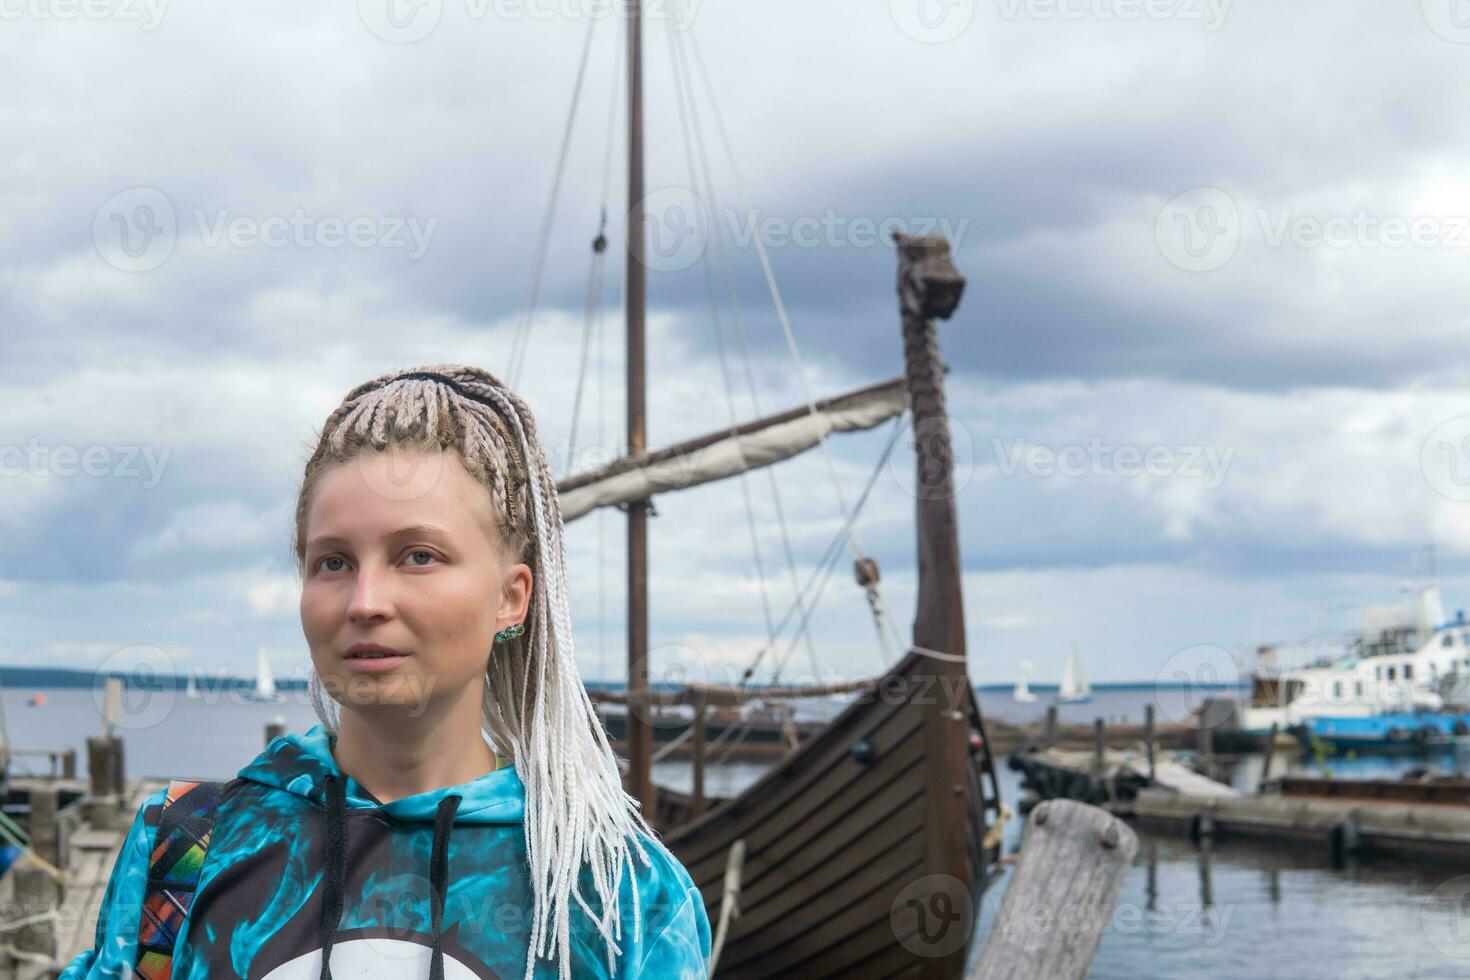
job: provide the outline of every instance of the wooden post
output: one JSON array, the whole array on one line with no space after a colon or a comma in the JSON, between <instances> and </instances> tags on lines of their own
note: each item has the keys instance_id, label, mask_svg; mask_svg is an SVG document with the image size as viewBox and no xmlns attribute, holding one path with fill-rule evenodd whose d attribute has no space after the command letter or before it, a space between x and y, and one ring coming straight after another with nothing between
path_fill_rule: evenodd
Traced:
<instances>
[{"instance_id":1,"label":"wooden post","mask_svg":"<svg viewBox=\"0 0 1470 980\"><path fill-rule=\"evenodd\" d=\"M1043 740L1043 748L1050 748L1054 746L1056 741L1058 717L1058 705L1052 704L1047 707Z\"/></svg>"},{"instance_id":2,"label":"wooden post","mask_svg":"<svg viewBox=\"0 0 1470 980\"><path fill-rule=\"evenodd\" d=\"M1146 871L1145 884L1145 911L1152 912L1157 911L1159 890L1158 883L1158 846L1157 841L1151 839L1148 844L1145 862Z\"/></svg>"},{"instance_id":3,"label":"wooden post","mask_svg":"<svg viewBox=\"0 0 1470 980\"><path fill-rule=\"evenodd\" d=\"M86 741L88 753L89 793L95 797L104 797L113 794L113 782L114 766L112 762L112 751L114 744L111 739L104 737L89 737Z\"/></svg>"},{"instance_id":4,"label":"wooden post","mask_svg":"<svg viewBox=\"0 0 1470 980\"><path fill-rule=\"evenodd\" d=\"M1156 779L1155 760L1155 706L1151 703L1144 705L1144 738L1147 760L1149 781L1152 786Z\"/></svg>"},{"instance_id":5,"label":"wooden post","mask_svg":"<svg viewBox=\"0 0 1470 980\"><path fill-rule=\"evenodd\" d=\"M707 707L705 698L700 696L695 707L692 755L692 813L696 816L702 813L705 807L705 768Z\"/></svg>"},{"instance_id":6,"label":"wooden post","mask_svg":"<svg viewBox=\"0 0 1470 980\"><path fill-rule=\"evenodd\" d=\"M930 691L924 709L923 737L927 768L923 802L928 821L923 874L968 882L974 873L969 857L970 819L967 697L969 686L952 448L935 320L948 319L957 307L966 282L952 263L949 243L940 236L913 237L895 231L899 264L897 280L914 453L918 582L912 646L927 651L908 677L916 693ZM966 952L964 948L923 960L921 977L948 980L963 973Z\"/></svg>"},{"instance_id":7,"label":"wooden post","mask_svg":"<svg viewBox=\"0 0 1470 980\"><path fill-rule=\"evenodd\" d=\"M1260 782L1263 786L1270 779L1274 756L1274 752L1278 729L1278 723L1273 721L1267 736L1264 759Z\"/></svg>"},{"instance_id":8,"label":"wooden post","mask_svg":"<svg viewBox=\"0 0 1470 980\"><path fill-rule=\"evenodd\" d=\"M14 917L20 919L41 914L57 906L60 896L60 889L47 870L39 866L29 866L21 862L9 870L13 888L11 904L14 908ZM19 928L12 933L15 948L20 952L36 954L55 959L57 953L57 936L54 922L43 920Z\"/></svg>"},{"instance_id":9,"label":"wooden post","mask_svg":"<svg viewBox=\"0 0 1470 980\"><path fill-rule=\"evenodd\" d=\"M124 757L124 743L121 736L113 734L108 736L111 743L110 760L112 766L111 777L112 790L118 797L121 804L126 796L126 783Z\"/></svg>"},{"instance_id":10,"label":"wooden post","mask_svg":"<svg viewBox=\"0 0 1470 980\"><path fill-rule=\"evenodd\" d=\"M1042 802L1030 815L1017 866L980 955L966 980L1082 980L1086 977L1138 847L1137 835L1128 826L1099 808L1069 800L1056 799Z\"/></svg>"},{"instance_id":11,"label":"wooden post","mask_svg":"<svg viewBox=\"0 0 1470 980\"><path fill-rule=\"evenodd\" d=\"M1093 745L1093 759L1092 763L1093 775L1100 780L1103 776L1105 771L1105 722L1103 718L1099 717L1094 720Z\"/></svg>"},{"instance_id":12,"label":"wooden post","mask_svg":"<svg viewBox=\"0 0 1470 980\"><path fill-rule=\"evenodd\" d=\"M1202 908L1209 908L1213 906L1213 882L1212 859L1213 835L1205 835L1199 840L1198 859L1200 886L1200 899Z\"/></svg>"},{"instance_id":13,"label":"wooden post","mask_svg":"<svg viewBox=\"0 0 1470 980\"><path fill-rule=\"evenodd\" d=\"M54 785L37 787L29 791L28 796L30 810L27 827L32 850L41 858L55 867L65 869L69 864L66 844L58 818L59 810L59 789Z\"/></svg>"},{"instance_id":14,"label":"wooden post","mask_svg":"<svg viewBox=\"0 0 1470 980\"><path fill-rule=\"evenodd\" d=\"M1212 779L1214 774L1213 743L1213 726L1206 724L1207 720L1202 713L1198 719L1199 724L1196 731L1196 771Z\"/></svg>"},{"instance_id":15,"label":"wooden post","mask_svg":"<svg viewBox=\"0 0 1470 980\"><path fill-rule=\"evenodd\" d=\"M62 758L62 777L66 779L72 780L76 779L77 765L77 754L75 748L68 748L63 751Z\"/></svg>"},{"instance_id":16,"label":"wooden post","mask_svg":"<svg viewBox=\"0 0 1470 980\"><path fill-rule=\"evenodd\" d=\"M287 727L283 721L273 721L266 724L265 729L265 741L267 748L273 739L284 735Z\"/></svg>"},{"instance_id":17,"label":"wooden post","mask_svg":"<svg viewBox=\"0 0 1470 980\"><path fill-rule=\"evenodd\" d=\"M90 736L86 740L88 756L88 779L89 787L86 810L87 820L100 829L113 828L118 822L125 795L122 765L122 741L120 736Z\"/></svg>"}]
</instances>

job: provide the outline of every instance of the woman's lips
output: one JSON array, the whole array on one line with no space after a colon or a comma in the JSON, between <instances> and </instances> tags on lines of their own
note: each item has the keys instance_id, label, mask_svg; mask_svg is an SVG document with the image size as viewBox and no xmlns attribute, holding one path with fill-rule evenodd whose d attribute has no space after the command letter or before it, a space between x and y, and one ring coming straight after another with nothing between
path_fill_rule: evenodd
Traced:
<instances>
[{"instance_id":1,"label":"woman's lips","mask_svg":"<svg viewBox=\"0 0 1470 980\"><path fill-rule=\"evenodd\" d=\"M373 673L389 671L410 658L405 655L378 656L357 656L344 658L344 662L350 670L358 672Z\"/></svg>"}]
</instances>

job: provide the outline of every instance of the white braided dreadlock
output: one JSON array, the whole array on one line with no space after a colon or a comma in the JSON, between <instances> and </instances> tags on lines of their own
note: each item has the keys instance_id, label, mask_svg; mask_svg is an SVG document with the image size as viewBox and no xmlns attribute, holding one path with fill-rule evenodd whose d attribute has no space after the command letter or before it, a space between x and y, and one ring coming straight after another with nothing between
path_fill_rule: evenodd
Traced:
<instances>
[{"instance_id":1,"label":"white braided dreadlock","mask_svg":"<svg viewBox=\"0 0 1470 980\"><path fill-rule=\"evenodd\" d=\"M625 869L632 875L634 855L649 863L639 835L651 833L633 798L623 790L614 754L576 668L567 592L562 518L555 487L529 408L491 373L461 365L439 365L388 374L355 388L328 418L307 467L297 505L295 549L298 566L304 567L305 519L316 478L326 466L391 447L457 453L470 473L488 490L507 551L533 563L531 613L525 634L488 653L481 726L499 755L512 758L525 788L524 829L535 902L525 978L531 980L538 956L556 960L562 980L570 977L570 902L578 903L604 936L611 971L621 935L619 891ZM327 730L336 734L340 712L313 669L310 688L314 709ZM582 866L589 868L602 915L595 914L576 887ZM640 916L635 885L633 918L636 938Z\"/></svg>"}]
</instances>

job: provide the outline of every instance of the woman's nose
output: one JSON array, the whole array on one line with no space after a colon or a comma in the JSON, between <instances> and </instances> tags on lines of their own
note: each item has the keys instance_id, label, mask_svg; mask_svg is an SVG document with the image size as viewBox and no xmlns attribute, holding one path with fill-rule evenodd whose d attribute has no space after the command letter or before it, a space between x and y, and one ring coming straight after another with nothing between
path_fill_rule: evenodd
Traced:
<instances>
[{"instance_id":1,"label":"woman's nose","mask_svg":"<svg viewBox=\"0 0 1470 980\"><path fill-rule=\"evenodd\" d=\"M374 563L364 563L357 572L347 614L350 620L356 621L388 617L392 610L390 588L388 581L388 570Z\"/></svg>"}]
</instances>

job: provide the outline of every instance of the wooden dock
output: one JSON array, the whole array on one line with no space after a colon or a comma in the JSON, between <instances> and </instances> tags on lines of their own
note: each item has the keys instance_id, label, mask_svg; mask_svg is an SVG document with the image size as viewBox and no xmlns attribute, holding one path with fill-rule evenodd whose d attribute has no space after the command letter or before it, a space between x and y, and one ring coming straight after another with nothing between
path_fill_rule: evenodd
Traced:
<instances>
[{"instance_id":1,"label":"wooden dock","mask_svg":"<svg viewBox=\"0 0 1470 980\"><path fill-rule=\"evenodd\" d=\"M0 896L12 927L0 936L0 980L40 980L55 977L64 966L94 944L99 915L111 873L136 813L148 796L168 785L164 779L122 779L120 739L89 739L92 772L86 780L62 777L11 778L6 796L8 805L24 812L30 848L0 880Z\"/></svg>"},{"instance_id":2,"label":"wooden dock","mask_svg":"<svg viewBox=\"0 0 1470 980\"><path fill-rule=\"evenodd\" d=\"M1351 795L1351 781L1335 780L1331 791L1318 795L1285 794L1272 791L1256 794L1185 795L1158 789L1141 790L1133 800L1133 817L1140 827L1186 835L1196 840L1207 836L1216 840L1245 838L1274 843L1308 843L1321 847L1334 864L1340 864L1350 854L1373 854L1470 866L1470 806L1455 803L1409 802Z\"/></svg>"}]
</instances>

